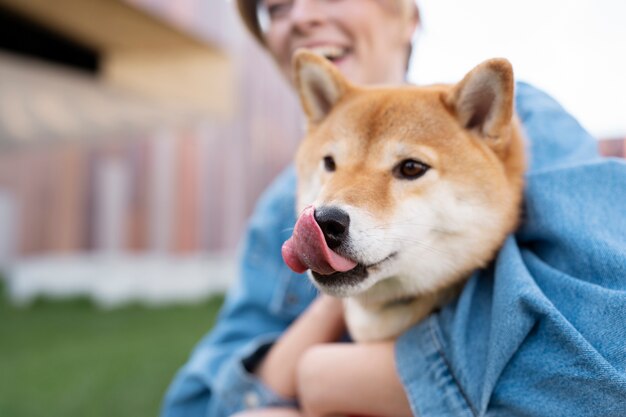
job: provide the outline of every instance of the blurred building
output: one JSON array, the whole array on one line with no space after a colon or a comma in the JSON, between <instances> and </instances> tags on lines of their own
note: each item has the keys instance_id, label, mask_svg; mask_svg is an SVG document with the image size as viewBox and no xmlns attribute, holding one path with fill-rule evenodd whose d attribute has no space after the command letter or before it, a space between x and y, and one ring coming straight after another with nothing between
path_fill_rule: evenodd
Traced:
<instances>
[{"instance_id":1,"label":"blurred building","mask_svg":"<svg viewBox=\"0 0 626 417\"><path fill-rule=\"evenodd\" d=\"M182 272L199 274L224 286L230 277L213 277L211 271L233 276L231 262L246 221L260 193L289 162L303 128L298 104L269 60L242 29L231 3L224 0L135 0L127 2L115 0L0 0L0 265L8 271L12 287L27 297L29 281L62 281L71 275L76 282L99 273L104 281L115 273L130 280L151 270L145 259L152 259L160 265L179 265ZM206 267L205 259L219 260L217 269ZM184 258L203 266L198 268L180 263ZM168 267L173 281L185 278ZM109 275L101 271L112 266L118 268ZM128 265L130 271L119 273L120 265Z\"/></svg>"}]
</instances>

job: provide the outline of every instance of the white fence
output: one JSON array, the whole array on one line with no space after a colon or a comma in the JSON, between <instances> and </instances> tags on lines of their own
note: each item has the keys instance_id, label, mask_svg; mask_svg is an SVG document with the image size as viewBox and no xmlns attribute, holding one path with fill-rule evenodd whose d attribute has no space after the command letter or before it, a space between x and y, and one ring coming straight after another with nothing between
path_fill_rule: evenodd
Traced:
<instances>
[{"instance_id":1,"label":"white fence","mask_svg":"<svg viewBox=\"0 0 626 417\"><path fill-rule=\"evenodd\" d=\"M40 296L59 299L82 296L92 299L99 307L110 308L134 302L152 306L157 306L178 303L198 302L212 295L224 292L235 277L236 269L232 257L218 256L165 257L161 255L144 255L140 256L120 255L74 255L65 257L40 257L20 260L7 269L7 289L12 302L26 306Z\"/></svg>"}]
</instances>

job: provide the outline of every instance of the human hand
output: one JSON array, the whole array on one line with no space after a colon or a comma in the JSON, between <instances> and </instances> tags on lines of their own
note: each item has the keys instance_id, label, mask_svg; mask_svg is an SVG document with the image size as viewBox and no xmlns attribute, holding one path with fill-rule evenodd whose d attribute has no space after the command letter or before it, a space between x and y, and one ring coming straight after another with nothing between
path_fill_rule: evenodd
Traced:
<instances>
[{"instance_id":1,"label":"human hand","mask_svg":"<svg viewBox=\"0 0 626 417\"><path fill-rule=\"evenodd\" d=\"M336 298L325 295L320 295L285 332L271 348L256 370L257 376L271 389L279 395L289 398L295 397L297 392L296 381L296 372L298 363L303 353L316 344L335 342L341 337L345 330L342 301Z\"/></svg>"}]
</instances>

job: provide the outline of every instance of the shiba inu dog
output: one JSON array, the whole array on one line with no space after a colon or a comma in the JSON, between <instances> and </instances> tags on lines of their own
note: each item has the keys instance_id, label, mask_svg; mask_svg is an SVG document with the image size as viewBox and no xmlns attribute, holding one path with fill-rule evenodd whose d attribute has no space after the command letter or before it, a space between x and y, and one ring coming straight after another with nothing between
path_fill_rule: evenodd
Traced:
<instances>
[{"instance_id":1,"label":"shiba inu dog","mask_svg":"<svg viewBox=\"0 0 626 417\"><path fill-rule=\"evenodd\" d=\"M353 338L359 342L393 338L453 297L471 272L488 264L518 222L525 164L523 140L519 122L514 113L514 80L510 63L503 59L489 60L477 66L456 85L448 85L363 88L349 83L333 65L320 56L302 50L294 58L296 84L308 122L308 131L296 155L298 219L292 237L283 245L283 259L296 272L310 271L310 279L322 292L344 298L346 322Z\"/></svg>"}]
</instances>

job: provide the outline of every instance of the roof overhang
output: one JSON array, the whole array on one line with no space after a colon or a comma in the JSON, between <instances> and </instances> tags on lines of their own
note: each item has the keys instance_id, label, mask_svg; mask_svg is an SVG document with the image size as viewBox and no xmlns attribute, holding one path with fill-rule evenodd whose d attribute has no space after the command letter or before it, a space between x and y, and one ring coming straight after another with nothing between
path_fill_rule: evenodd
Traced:
<instances>
[{"instance_id":1,"label":"roof overhang","mask_svg":"<svg viewBox=\"0 0 626 417\"><path fill-rule=\"evenodd\" d=\"M31 106L45 106L40 98L46 95L48 101L58 103L66 101L68 94L57 90L56 85L68 85L78 99L71 108L82 107L81 100L94 100L100 103L109 102L110 113L117 113L114 103L125 102L121 107L138 107L142 97L145 104L149 104L147 113L157 109L174 107L182 111L214 117L229 117L233 111L233 80L231 62L225 53L213 45L162 20L146 11L120 0L0 0L0 5L45 27L96 50L100 57L100 70L96 77L82 77L69 71L64 73L45 65L34 65L29 60L13 59L8 54L2 55L1 71L13 79L19 79L26 92L22 93L14 91L6 97L6 86L10 87L2 74L0 81L3 85L0 97L6 112L7 102L14 102L17 95L26 94L17 101L24 102L33 99ZM36 82L45 86L41 92L29 87ZM65 106L56 111L61 121ZM95 121L95 110L85 110ZM14 128L21 123L13 119ZM46 70L51 78L46 81Z\"/></svg>"}]
</instances>

